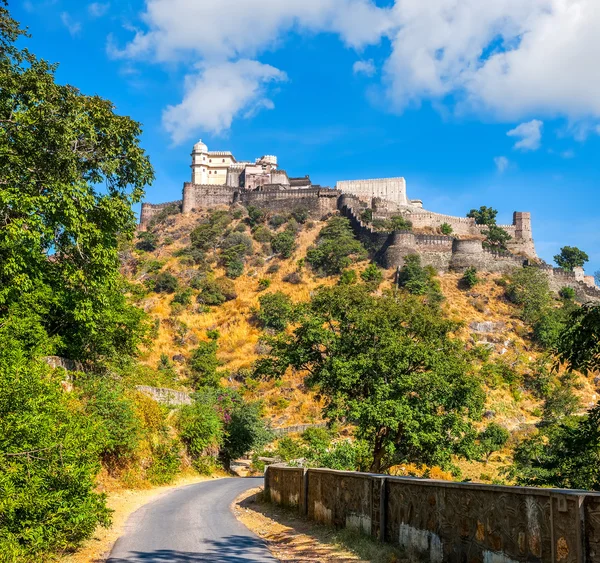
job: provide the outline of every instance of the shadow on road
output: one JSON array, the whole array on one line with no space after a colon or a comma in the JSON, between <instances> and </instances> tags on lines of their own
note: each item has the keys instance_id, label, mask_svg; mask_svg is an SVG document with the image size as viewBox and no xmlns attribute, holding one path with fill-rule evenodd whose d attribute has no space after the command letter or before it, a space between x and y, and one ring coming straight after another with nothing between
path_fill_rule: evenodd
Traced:
<instances>
[{"instance_id":1,"label":"shadow on road","mask_svg":"<svg viewBox=\"0 0 600 563\"><path fill-rule=\"evenodd\" d=\"M275 562L276 560L265 555L266 544L262 539L236 535L223 537L219 540L205 540L203 546L205 552L191 552L166 549L144 552L137 551L131 552L126 558L109 558L107 563L120 563L163 562L176 563L201 562L226 563L269 562Z\"/></svg>"}]
</instances>

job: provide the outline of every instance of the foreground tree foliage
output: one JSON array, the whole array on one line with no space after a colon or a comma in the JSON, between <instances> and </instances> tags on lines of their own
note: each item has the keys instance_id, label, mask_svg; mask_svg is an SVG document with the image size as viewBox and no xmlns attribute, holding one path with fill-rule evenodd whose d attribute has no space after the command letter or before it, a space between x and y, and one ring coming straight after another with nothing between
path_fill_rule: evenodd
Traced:
<instances>
[{"instance_id":1,"label":"foreground tree foliage","mask_svg":"<svg viewBox=\"0 0 600 563\"><path fill-rule=\"evenodd\" d=\"M271 349L270 355L257 363L257 374L268 377L280 377L288 367L307 372L306 382L325 399L325 415L331 420L343 420L357 424L356 437L370 445L370 471L382 472L397 464L408 462L449 467L452 454L467 454L473 451L475 435L471 421L479 416L483 405L483 393L479 382L471 372L462 344L450 337L457 324L444 318L439 308L425 303L419 298L402 293L373 296L365 286L342 285L319 290L305 307L292 334L283 334L268 339Z\"/></svg>"},{"instance_id":2,"label":"foreground tree foliage","mask_svg":"<svg viewBox=\"0 0 600 563\"><path fill-rule=\"evenodd\" d=\"M578 404L570 392L559 387L545 404L544 417L538 427L538 433L521 443L515 451L513 467L508 472L521 484L600 490L600 402L583 416L573 415ZM559 339L558 351L560 359L571 369L576 369L586 373L600 371L600 305L588 305L573 311L565 329ZM571 377L563 377L564 382L571 385Z\"/></svg>"},{"instance_id":3,"label":"foreground tree foliage","mask_svg":"<svg viewBox=\"0 0 600 563\"><path fill-rule=\"evenodd\" d=\"M104 497L96 492L96 478L104 456L119 456L130 446L127 422L130 411L104 407L124 405L95 389L87 393L77 387L70 392L62 391L59 371L53 371L39 358L53 353L83 362L93 374L106 373L108 367L116 369L136 354L146 332L145 313L129 304L126 297L129 287L120 275L118 249L123 241L131 240L137 224L131 206L142 198L144 185L153 179L152 167L139 144L140 124L114 113L112 103L95 96L86 96L73 87L55 83L55 67L14 44L23 34L0 0L0 555L7 561L49 561L54 551L72 549L92 534L97 524L108 524L109 516Z\"/></svg>"},{"instance_id":4,"label":"foreground tree foliage","mask_svg":"<svg viewBox=\"0 0 600 563\"><path fill-rule=\"evenodd\" d=\"M0 31L3 47L0 53L0 252L0 320L26 295L33 295L47 333L60 336L56 341L58 352L71 357L94 358L109 351L129 353L137 339L135 314L125 302L119 276L118 246L120 237L132 238L136 224L131 205L141 200L144 186L153 179L152 167L139 145L140 125L129 118L116 115L110 102L95 96L85 96L74 87L56 84L54 74L56 67L15 46L14 42L22 33L5 8L0 7ZM118 334L104 332L107 320L122 327Z\"/></svg>"}]
</instances>

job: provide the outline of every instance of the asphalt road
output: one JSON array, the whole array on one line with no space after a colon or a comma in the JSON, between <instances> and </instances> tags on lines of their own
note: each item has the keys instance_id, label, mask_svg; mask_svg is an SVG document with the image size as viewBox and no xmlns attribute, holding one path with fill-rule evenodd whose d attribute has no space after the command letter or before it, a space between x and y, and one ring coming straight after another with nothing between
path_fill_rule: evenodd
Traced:
<instances>
[{"instance_id":1,"label":"asphalt road","mask_svg":"<svg viewBox=\"0 0 600 563\"><path fill-rule=\"evenodd\" d=\"M125 532L117 541L107 563L175 562L180 563L198 562L229 563L262 562L273 563L277 561L269 552L264 542L237 520L230 509L231 502L245 490L262 485L263 478L227 478L203 482L179 488L142 507L131 515L127 522Z\"/></svg>"}]
</instances>

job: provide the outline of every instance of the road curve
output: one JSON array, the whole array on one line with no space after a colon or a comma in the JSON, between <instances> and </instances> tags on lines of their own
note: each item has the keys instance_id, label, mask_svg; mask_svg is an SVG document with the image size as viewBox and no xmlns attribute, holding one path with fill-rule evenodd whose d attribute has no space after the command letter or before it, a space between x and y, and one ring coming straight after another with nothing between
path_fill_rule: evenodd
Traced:
<instances>
[{"instance_id":1,"label":"road curve","mask_svg":"<svg viewBox=\"0 0 600 563\"><path fill-rule=\"evenodd\" d=\"M114 545L107 563L138 563L159 562L180 563L201 562L226 563L264 562L273 563L277 561L269 552L264 542L237 520L230 509L231 502L244 491L262 485L263 479L259 478L229 478L207 481L179 488L142 507L131 515L127 522L125 532Z\"/></svg>"}]
</instances>

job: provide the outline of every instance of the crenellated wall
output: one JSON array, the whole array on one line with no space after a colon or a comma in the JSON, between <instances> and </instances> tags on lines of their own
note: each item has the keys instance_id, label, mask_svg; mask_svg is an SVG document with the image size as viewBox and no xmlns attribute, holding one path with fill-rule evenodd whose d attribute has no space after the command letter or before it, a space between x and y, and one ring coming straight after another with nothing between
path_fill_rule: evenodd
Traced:
<instances>
[{"instance_id":1,"label":"crenellated wall","mask_svg":"<svg viewBox=\"0 0 600 563\"><path fill-rule=\"evenodd\" d=\"M142 203L140 216L139 227L139 231L145 231L152 218L165 208L175 205L179 206L181 208L182 204L182 200L177 200L179 201L174 201L160 204Z\"/></svg>"},{"instance_id":2,"label":"crenellated wall","mask_svg":"<svg viewBox=\"0 0 600 563\"><path fill-rule=\"evenodd\" d=\"M590 276L585 276L583 268L575 268L573 272L566 271L559 268L554 268L548 265L542 267L548 277L550 288L553 291L558 293L562 288L567 287L572 288L575 292L577 300L581 302L600 302L600 290L590 278Z\"/></svg>"}]
</instances>

